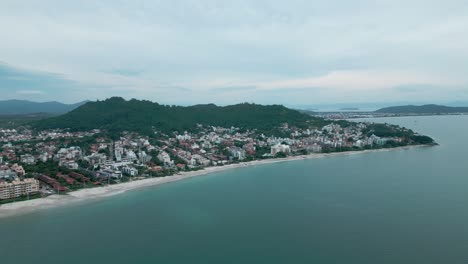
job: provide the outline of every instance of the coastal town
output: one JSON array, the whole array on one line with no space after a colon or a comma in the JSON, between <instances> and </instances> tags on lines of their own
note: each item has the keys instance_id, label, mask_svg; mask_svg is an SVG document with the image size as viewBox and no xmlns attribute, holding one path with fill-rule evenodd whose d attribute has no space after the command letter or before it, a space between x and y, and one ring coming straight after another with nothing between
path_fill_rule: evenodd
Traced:
<instances>
[{"instance_id":1,"label":"coastal town","mask_svg":"<svg viewBox=\"0 0 468 264\"><path fill-rule=\"evenodd\" d=\"M91 188L154 177L162 177L174 175L184 171L201 170L208 167L219 166L256 160L283 158L289 156L386 148L417 144L405 136L414 132L404 128L387 125L380 125L397 132L394 136L388 137L376 136L375 125L369 123L331 123L320 128L310 129L300 129L296 127L290 127L287 123L281 124L282 137L265 135L255 130L244 130L234 127L219 127L198 125L194 131L168 134L155 130L151 136L144 136L134 132L123 132L116 136L110 136L104 131L98 129L82 132L75 132L57 129L53 130L37 131L26 126L13 129L0 129L0 199L1 203L44 197L54 194L62 194L84 188Z\"/></svg>"}]
</instances>

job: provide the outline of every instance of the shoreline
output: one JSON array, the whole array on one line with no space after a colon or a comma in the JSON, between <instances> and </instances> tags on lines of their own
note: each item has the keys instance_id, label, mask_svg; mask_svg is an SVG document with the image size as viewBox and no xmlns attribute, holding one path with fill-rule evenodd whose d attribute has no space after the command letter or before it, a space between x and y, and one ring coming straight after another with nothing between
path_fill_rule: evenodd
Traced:
<instances>
[{"instance_id":1,"label":"shoreline","mask_svg":"<svg viewBox=\"0 0 468 264\"><path fill-rule=\"evenodd\" d=\"M216 173L238 168L249 167L257 165L271 164L275 163L313 159L340 156L345 156L359 154L379 152L385 152L399 150L406 150L421 147L429 147L432 145L413 145L408 146L384 149L366 150L329 153L320 153L287 157L288 158L281 158L261 160L257 160L226 165L222 166L208 167L202 170L183 172L171 176L150 178L100 187L79 190L68 193L65 195L52 195L47 197L24 201L16 202L0 205L0 218L16 216L40 211L46 209L54 208L62 206L75 204L96 199L109 197L131 191L141 189L147 187L152 187L168 183L179 181L209 174Z\"/></svg>"}]
</instances>

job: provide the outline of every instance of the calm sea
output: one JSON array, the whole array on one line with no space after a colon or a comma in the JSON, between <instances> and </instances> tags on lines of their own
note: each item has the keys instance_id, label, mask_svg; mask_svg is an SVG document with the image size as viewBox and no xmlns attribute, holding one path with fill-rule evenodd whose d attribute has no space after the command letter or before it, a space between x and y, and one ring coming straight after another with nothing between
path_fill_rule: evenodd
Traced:
<instances>
[{"instance_id":1,"label":"calm sea","mask_svg":"<svg viewBox=\"0 0 468 264\"><path fill-rule=\"evenodd\" d=\"M243 168L132 192L85 204L49 210L13 218L0 219L0 264L45 263L224 263L354 263L359 264L414 263L468 263L468 116L431 117L387 118L378 121L403 125L434 137L441 145L436 147L344 156Z\"/></svg>"}]
</instances>

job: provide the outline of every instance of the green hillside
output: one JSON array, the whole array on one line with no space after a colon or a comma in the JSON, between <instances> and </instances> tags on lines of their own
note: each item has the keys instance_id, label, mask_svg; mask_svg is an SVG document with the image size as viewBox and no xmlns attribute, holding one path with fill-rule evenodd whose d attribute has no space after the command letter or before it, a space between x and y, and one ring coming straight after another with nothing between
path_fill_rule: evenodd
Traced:
<instances>
[{"instance_id":1,"label":"green hillside","mask_svg":"<svg viewBox=\"0 0 468 264\"><path fill-rule=\"evenodd\" d=\"M115 132L128 131L148 132L154 129L167 132L174 131L190 130L195 128L197 124L227 127L233 126L245 129L255 129L266 132L271 132L275 130L283 123L287 123L291 126L303 127L310 126L321 126L329 123L323 119L310 116L280 105L272 105L266 106L246 103L227 106L217 106L213 104L187 106L189 107L162 105L148 101L134 99L127 101L117 96L104 101L90 102L64 115L39 121L33 124L37 128L43 129L54 128L68 128L72 130L88 130L97 128Z\"/></svg>"}]
</instances>

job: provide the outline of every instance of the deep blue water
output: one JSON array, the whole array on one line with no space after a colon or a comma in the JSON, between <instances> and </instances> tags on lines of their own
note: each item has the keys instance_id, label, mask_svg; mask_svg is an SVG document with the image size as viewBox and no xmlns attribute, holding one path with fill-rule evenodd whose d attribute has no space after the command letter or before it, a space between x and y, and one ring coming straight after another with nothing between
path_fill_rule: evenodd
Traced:
<instances>
[{"instance_id":1,"label":"deep blue water","mask_svg":"<svg viewBox=\"0 0 468 264\"><path fill-rule=\"evenodd\" d=\"M45 263L313 263L374 263L451 263L468 263L468 116L428 117L387 118L378 121L400 124L434 137L441 146L298 161L237 169L128 193L81 205L58 208L12 218L0 219L0 264Z\"/></svg>"}]
</instances>

